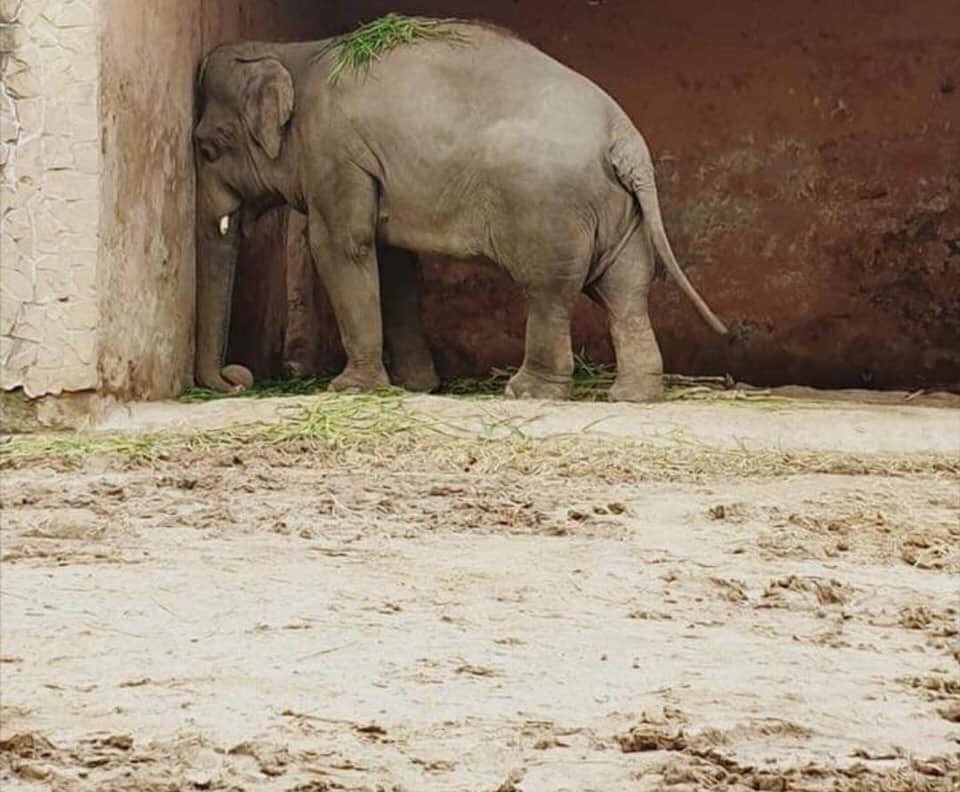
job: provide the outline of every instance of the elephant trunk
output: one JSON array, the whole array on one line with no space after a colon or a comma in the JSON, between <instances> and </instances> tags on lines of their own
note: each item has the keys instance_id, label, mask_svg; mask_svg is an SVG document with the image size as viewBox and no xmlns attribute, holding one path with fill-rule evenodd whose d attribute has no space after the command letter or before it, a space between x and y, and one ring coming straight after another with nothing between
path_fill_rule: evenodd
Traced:
<instances>
[{"instance_id":1,"label":"elephant trunk","mask_svg":"<svg viewBox=\"0 0 960 792\"><path fill-rule=\"evenodd\" d=\"M245 367L234 365L223 367L229 328L234 276L239 250L238 224L235 217L218 218L214 212L201 206L197 214L197 278L195 375L197 384L221 392L241 390L253 384L252 374Z\"/></svg>"}]
</instances>

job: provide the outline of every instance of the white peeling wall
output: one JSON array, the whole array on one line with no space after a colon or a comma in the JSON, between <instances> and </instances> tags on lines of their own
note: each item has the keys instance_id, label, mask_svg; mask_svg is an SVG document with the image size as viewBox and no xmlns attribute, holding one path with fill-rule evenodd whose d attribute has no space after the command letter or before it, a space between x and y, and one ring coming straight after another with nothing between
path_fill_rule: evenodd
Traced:
<instances>
[{"instance_id":1,"label":"white peeling wall","mask_svg":"<svg viewBox=\"0 0 960 792\"><path fill-rule=\"evenodd\" d=\"M100 211L99 68L97 0L0 0L0 216L0 389L22 388L30 397L98 386L96 347L98 318L96 287Z\"/></svg>"}]
</instances>

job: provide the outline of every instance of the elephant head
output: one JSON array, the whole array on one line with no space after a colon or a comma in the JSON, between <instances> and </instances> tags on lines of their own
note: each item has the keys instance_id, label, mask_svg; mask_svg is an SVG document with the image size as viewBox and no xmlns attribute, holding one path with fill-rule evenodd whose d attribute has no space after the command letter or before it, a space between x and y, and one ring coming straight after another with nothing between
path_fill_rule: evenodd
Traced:
<instances>
[{"instance_id":1,"label":"elephant head","mask_svg":"<svg viewBox=\"0 0 960 792\"><path fill-rule=\"evenodd\" d=\"M201 116L194 135L197 170L197 311L196 380L200 385L223 392L247 388L253 381L252 374L243 366L224 366L234 276L242 231L247 233L256 219L266 210L283 202L282 158L287 128L294 111L294 86L290 72L272 50L264 45L248 44L218 48L207 57L200 69Z\"/></svg>"}]
</instances>

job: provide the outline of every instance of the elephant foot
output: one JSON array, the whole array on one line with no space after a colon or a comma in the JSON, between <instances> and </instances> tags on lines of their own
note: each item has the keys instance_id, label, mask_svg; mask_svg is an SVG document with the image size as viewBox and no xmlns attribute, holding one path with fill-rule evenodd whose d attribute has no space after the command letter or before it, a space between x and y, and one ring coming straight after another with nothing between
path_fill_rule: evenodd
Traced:
<instances>
[{"instance_id":1,"label":"elephant foot","mask_svg":"<svg viewBox=\"0 0 960 792\"><path fill-rule=\"evenodd\" d=\"M509 381L505 390L505 395L510 398L520 399L563 400L570 399L572 392L572 381L569 377L561 379L556 377L549 379L534 374L522 367Z\"/></svg>"},{"instance_id":2,"label":"elephant foot","mask_svg":"<svg viewBox=\"0 0 960 792\"><path fill-rule=\"evenodd\" d=\"M391 362L390 368L391 380L395 385L409 391L428 393L434 391L440 383L431 355L426 351L422 354L404 357L395 362Z\"/></svg>"},{"instance_id":3,"label":"elephant foot","mask_svg":"<svg viewBox=\"0 0 960 792\"><path fill-rule=\"evenodd\" d=\"M353 366L348 364L347 368L330 382L329 390L337 392L350 391L375 391L390 388L390 382L386 372L382 365L378 367L368 366Z\"/></svg>"},{"instance_id":4,"label":"elephant foot","mask_svg":"<svg viewBox=\"0 0 960 792\"><path fill-rule=\"evenodd\" d=\"M429 393L437 389L440 383L439 379L431 363L429 367L409 370L405 369L394 369L392 379L393 384L406 390L414 392Z\"/></svg>"},{"instance_id":5,"label":"elephant foot","mask_svg":"<svg viewBox=\"0 0 960 792\"><path fill-rule=\"evenodd\" d=\"M608 400L612 402L655 402L663 400L664 394L663 390L662 375L658 374L650 374L625 378L618 377L610 389L608 395Z\"/></svg>"},{"instance_id":6,"label":"elephant foot","mask_svg":"<svg viewBox=\"0 0 960 792\"><path fill-rule=\"evenodd\" d=\"M198 373L197 384L215 391L223 393L235 393L242 392L253 386L254 382L253 374L246 367L236 364L232 364L212 372L205 370Z\"/></svg>"},{"instance_id":7,"label":"elephant foot","mask_svg":"<svg viewBox=\"0 0 960 792\"><path fill-rule=\"evenodd\" d=\"M315 371L306 363L301 361L289 360L284 362L284 370L288 378L295 380L305 380L315 376Z\"/></svg>"}]
</instances>

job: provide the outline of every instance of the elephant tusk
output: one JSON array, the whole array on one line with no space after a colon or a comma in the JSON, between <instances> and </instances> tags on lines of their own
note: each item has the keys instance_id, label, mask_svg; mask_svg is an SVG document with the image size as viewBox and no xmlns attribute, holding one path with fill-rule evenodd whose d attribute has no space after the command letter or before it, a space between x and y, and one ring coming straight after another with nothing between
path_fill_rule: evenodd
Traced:
<instances>
[{"instance_id":1,"label":"elephant tusk","mask_svg":"<svg viewBox=\"0 0 960 792\"><path fill-rule=\"evenodd\" d=\"M222 237L226 237L230 229L230 215L224 215L219 222L219 232Z\"/></svg>"}]
</instances>

